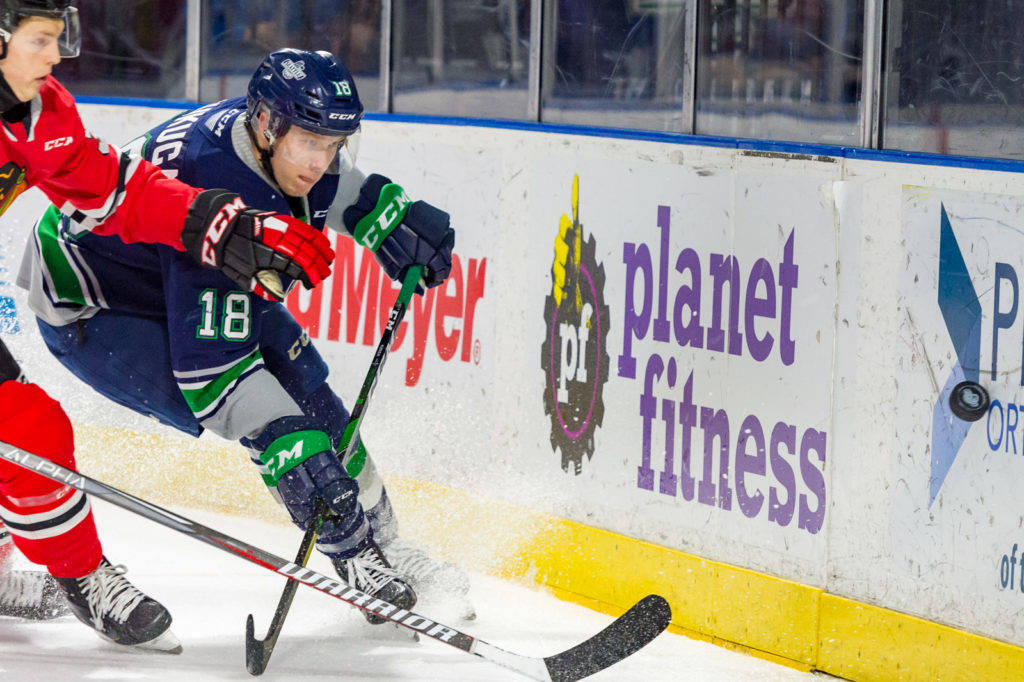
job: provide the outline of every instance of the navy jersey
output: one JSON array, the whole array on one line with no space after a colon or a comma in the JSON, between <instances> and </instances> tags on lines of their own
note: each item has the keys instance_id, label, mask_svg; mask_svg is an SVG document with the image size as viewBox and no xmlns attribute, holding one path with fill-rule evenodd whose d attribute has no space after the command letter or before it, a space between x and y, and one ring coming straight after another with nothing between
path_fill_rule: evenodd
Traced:
<instances>
[{"instance_id":1,"label":"navy jersey","mask_svg":"<svg viewBox=\"0 0 1024 682\"><path fill-rule=\"evenodd\" d=\"M217 270L201 267L187 254L162 245L126 244L117 238L75 233L69 221L52 206L39 222L23 263L19 283L30 290L30 305L40 320L57 327L94 316L99 309L159 320L167 329L171 369L184 398L202 426L230 439L253 435L275 418L303 413L266 367L259 339L268 337L260 327L265 312L278 304L250 295ZM205 106L171 119L125 146L128 153L148 159L169 175L195 187L222 187L238 193L246 203L303 219L321 229L333 202L354 199L363 175L353 168L340 175L337 168L331 168L302 200L289 202L261 168L244 125L245 98L236 98ZM312 349L301 381L311 390L326 380L327 368ZM295 338L276 341L285 348L299 340Z\"/></svg>"}]
</instances>

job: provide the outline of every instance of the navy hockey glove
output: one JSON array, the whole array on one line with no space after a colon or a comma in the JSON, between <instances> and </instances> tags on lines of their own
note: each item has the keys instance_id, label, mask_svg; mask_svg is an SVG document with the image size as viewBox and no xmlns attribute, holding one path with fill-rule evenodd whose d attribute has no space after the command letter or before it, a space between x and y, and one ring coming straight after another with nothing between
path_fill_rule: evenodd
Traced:
<instances>
[{"instance_id":1,"label":"navy hockey glove","mask_svg":"<svg viewBox=\"0 0 1024 682\"><path fill-rule=\"evenodd\" d=\"M317 548L333 560L344 560L356 555L372 537L368 521L358 500L358 484L348 474L335 454L329 436L321 430L300 427L309 425L309 419L302 417L286 417L273 421L260 437L250 443L256 447L263 441L272 439L269 444L259 455L259 465L264 482L284 505L295 523L305 531L312 519L317 499L323 499L328 511L318 533ZM272 434L290 431L276 438ZM295 427L302 429L291 431Z\"/></svg>"},{"instance_id":2,"label":"navy hockey glove","mask_svg":"<svg viewBox=\"0 0 1024 682\"><path fill-rule=\"evenodd\" d=\"M427 288L440 285L450 273L455 234L451 227L449 214L423 201L412 202L401 187L382 175L374 174L366 179L361 188L357 202L344 210L343 219L346 230L362 245L373 251L378 262L391 280L400 282L411 265L425 266L423 281Z\"/></svg>"},{"instance_id":3,"label":"navy hockey glove","mask_svg":"<svg viewBox=\"0 0 1024 682\"><path fill-rule=\"evenodd\" d=\"M334 253L329 241L319 230L298 219L248 207L237 194L225 190L213 189L199 193L190 206L181 237L186 250L201 264L217 268L247 291L252 291L269 300L282 300L285 293L281 287L279 277L267 277L263 271L269 271L301 281L310 290L329 275Z\"/></svg>"}]
</instances>

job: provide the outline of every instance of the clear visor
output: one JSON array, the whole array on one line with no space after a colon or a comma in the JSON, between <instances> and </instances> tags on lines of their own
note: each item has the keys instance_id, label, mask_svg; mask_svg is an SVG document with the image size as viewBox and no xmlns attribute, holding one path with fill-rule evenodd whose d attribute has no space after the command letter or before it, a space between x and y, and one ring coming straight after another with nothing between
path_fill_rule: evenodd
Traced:
<instances>
[{"instance_id":1,"label":"clear visor","mask_svg":"<svg viewBox=\"0 0 1024 682\"><path fill-rule=\"evenodd\" d=\"M58 40L58 46L60 50L60 56L63 58L75 58L80 55L81 45L81 36L79 16L77 8L73 7L69 7L64 13L63 19L65 24L64 30Z\"/></svg>"},{"instance_id":2,"label":"clear visor","mask_svg":"<svg viewBox=\"0 0 1024 682\"><path fill-rule=\"evenodd\" d=\"M278 137L274 145L274 154L303 170L318 176L328 171L343 172L350 170L355 166L361 134L359 129L347 136L335 134L327 135L316 133L297 126L292 126L285 135Z\"/></svg>"},{"instance_id":3,"label":"clear visor","mask_svg":"<svg viewBox=\"0 0 1024 682\"><path fill-rule=\"evenodd\" d=\"M11 41L17 40L20 48L35 54L44 53L57 47L60 58L74 58L80 56L81 36L78 10L74 7L70 7L60 13L52 12L26 13L28 17L38 17L46 19L62 20L65 26L59 36L55 37L31 25L24 31L16 29L13 35L8 37Z\"/></svg>"}]
</instances>

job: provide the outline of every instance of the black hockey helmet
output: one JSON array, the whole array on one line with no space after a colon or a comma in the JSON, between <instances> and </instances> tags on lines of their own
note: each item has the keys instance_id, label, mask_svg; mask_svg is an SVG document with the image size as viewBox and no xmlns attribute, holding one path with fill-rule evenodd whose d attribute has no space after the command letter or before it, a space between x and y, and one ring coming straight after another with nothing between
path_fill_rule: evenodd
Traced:
<instances>
[{"instance_id":1,"label":"black hockey helmet","mask_svg":"<svg viewBox=\"0 0 1024 682\"><path fill-rule=\"evenodd\" d=\"M81 34L77 8L71 5L75 0L0 0L0 39L3 43L3 51L0 58L6 57L6 46L17 26L24 19L32 16L63 20L65 25L58 42L61 58L75 58L80 54Z\"/></svg>"}]
</instances>

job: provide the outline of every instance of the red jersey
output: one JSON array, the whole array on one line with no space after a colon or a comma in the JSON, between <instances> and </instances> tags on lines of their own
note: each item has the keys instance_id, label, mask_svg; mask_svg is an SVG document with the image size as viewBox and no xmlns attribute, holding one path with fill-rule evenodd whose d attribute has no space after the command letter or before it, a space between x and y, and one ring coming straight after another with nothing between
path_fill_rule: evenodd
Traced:
<instances>
[{"instance_id":1,"label":"red jersey","mask_svg":"<svg viewBox=\"0 0 1024 682\"><path fill-rule=\"evenodd\" d=\"M71 217L78 231L91 231L100 235L119 235L124 242L164 243L184 251L180 234L189 206L200 190L165 176L159 168L144 160L132 158L86 132L72 95L50 75L36 98L29 102L29 115L25 122L10 123L0 118L0 215L27 187L38 187L63 212Z\"/></svg>"}]
</instances>

